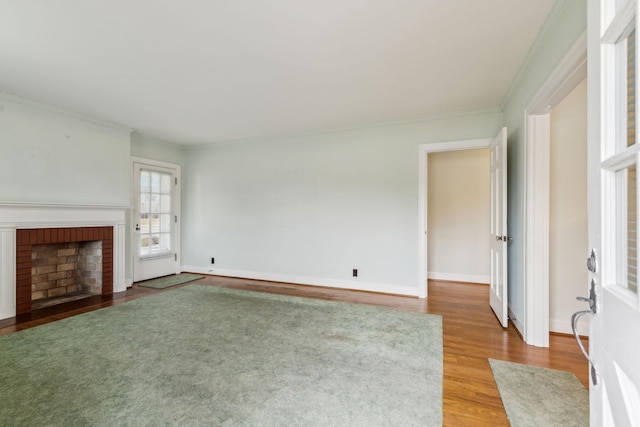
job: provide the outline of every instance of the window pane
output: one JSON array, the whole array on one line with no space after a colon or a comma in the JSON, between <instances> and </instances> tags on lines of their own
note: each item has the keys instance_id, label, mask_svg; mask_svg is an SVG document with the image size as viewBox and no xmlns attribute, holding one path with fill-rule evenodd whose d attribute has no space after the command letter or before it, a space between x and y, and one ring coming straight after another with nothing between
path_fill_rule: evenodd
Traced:
<instances>
[{"instance_id":1,"label":"window pane","mask_svg":"<svg viewBox=\"0 0 640 427\"><path fill-rule=\"evenodd\" d=\"M161 193L166 194L170 193L171 189L170 185L171 179L170 181L171 176L167 174L162 174L161 179Z\"/></svg>"},{"instance_id":2,"label":"window pane","mask_svg":"<svg viewBox=\"0 0 640 427\"><path fill-rule=\"evenodd\" d=\"M160 222L159 215L157 214L151 214L151 220L150 218L151 226L151 231L152 233L156 233L160 232Z\"/></svg>"},{"instance_id":3,"label":"window pane","mask_svg":"<svg viewBox=\"0 0 640 427\"><path fill-rule=\"evenodd\" d=\"M150 176L149 172L143 171L141 171L141 183L140 181L141 187L141 192L149 192L150 186Z\"/></svg>"},{"instance_id":4,"label":"window pane","mask_svg":"<svg viewBox=\"0 0 640 427\"><path fill-rule=\"evenodd\" d=\"M161 234L161 244L162 248L166 251L169 251L170 249L170 234L166 233L168 234Z\"/></svg>"},{"instance_id":5,"label":"window pane","mask_svg":"<svg viewBox=\"0 0 640 427\"><path fill-rule=\"evenodd\" d=\"M144 194L144 193L140 195L141 202L140 205L140 212L143 213L148 213L150 210L150 199L149 194Z\"/></svg>"},{"instance_id":6,"label":"window pane","mask_svg":"<svg viewBox=\"0 0 640 427\"><path fill-rule=\"evenodd\" d=\"M168 195L161 195L161 208L160 212L163 213L171 213L171 197Z\"/></svg>"},{"instance_id":7,"label":"window pane","mask_svg":"<svg viewBox=\"0 0 640 427\"><path fill-rule=\"evenodd\" d=\"M141 215L140 224L140 229L141 233L149 233L150 231L150 227L149 214L145 213Z\"/></svg>"},{"instance_id":8,"label":"window pane","mask_svg":"<svg viewBox=\"0 0 640 427\"><path fill-rule=\"evenodd\" d=\"M627 287L637 293L637 194L636 171L636 166L628 167L627 176L627 266Z\"/></svg>"},{"instance_id":9,"label":"window pane","mask_svg":"<svg viewBox=\"0 0 640 427\"><path fill-rule=\"evenodd\" d=\"M160 211L160 196L157 194L152 194L151 197L151 212L154 213L159 213Z\"/></svg>"},{"instance_id":10,"label":"window pane","mask_svg":"<svg viewBox=\"0 0 640 427\"><path fill-rule=\"evenodd\" d=\"M616 172L617 190L618 194L617 199L618 217L617 226L617 246L618 256L616 256L617 262L617 284L634 292L637 292L637 274L638 270L637 249L637 184L636 180L637 170L636 165L633 165L628 168Z\"/></svg>"},{"instance_id":11,"label":"window pane","mask_svg":"<svg viewBox=\"0 0 640 427\"><path fill-rule=\"evenodd\" d=\"M161 222L160 229L161 232L169 232L170 230L171 219L171 215L167 214L162 214L160 217Z\"/></svg>"},{"instance_id":12,"label":"window pane","mask_svg":"<svg viewBox=\"0 0 640 427\"><path fill-rule=\"evenodd\" d=\"M635 99L636 82L635 75L635 70L636 64L635 57L636 33L635 29L626 37L626 46L627 68L626 66L627 96L626 102L627 108L627 147L636 143L635 129L636 118Z\"/></svg>"},{"instance_id":13,"label":"window pane","mask_svg":"<svg viewBox=\"0 0 640 427\"><path fill-rule=\"evenodd\" d=\"M160 246L160 236L157 234L152 234L150 237L149 244L151 248L151 252L154 253L158 252L158 250Z\"/></svg>"},{"instance_id":14,"label":"window pane","mask_svg":"<svg viewBox=\"0 0 640 427\"><path fill-rule=\"evenodd\" d=\"M160 190L160 175L161 174L153 172L155 173L151 173L151 192L158 193Z\"/></svg>"}]
</instances>

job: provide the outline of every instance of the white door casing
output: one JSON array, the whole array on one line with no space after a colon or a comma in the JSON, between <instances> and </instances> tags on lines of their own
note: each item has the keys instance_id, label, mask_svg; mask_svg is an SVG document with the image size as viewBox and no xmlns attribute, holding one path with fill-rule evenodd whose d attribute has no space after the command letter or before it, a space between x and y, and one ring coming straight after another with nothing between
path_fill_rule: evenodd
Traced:
<instances>
[{"instance_id":1,"label":"white door casing","mask_svg":"<svg viewBox=\"0 0 640 427\"><path fill-rule=\"evenodd\" d=\"M506 157L507 145L507 134L505 127L493 140L490 147L491 201L491 259L490 282L490 306L503 327L508 327L507 256L507 246L509 238L507 234L507 161Z\"/></svg>"},{"instance_id":2,"label":"white door casing","mask_svg":"<svg viewBox=\"0 0 640 427\"><path fill-rule=\"evenodd\" d=\"M549 347L550 312L549 289L549 251L550 155L550 111L558 105L587 75L587 35L585 31L574 43L530 102L525 112L526 119L525 162L525 198L524 221L525 225L523 247L525 262L525 313L522 319L511 319L528 344L544 347Z\"/></svg>"},{"instance_id":3,"label":"white door casing","mask_svg":"<svg viewBox=\"0 0 640 427\"><path fill-rule=\"evenodd\" d=\"M490 148L492 160L495 151L492 147L500 146L500 161L496 165L496 176L500 176L500 199L495 199L501 203L498 209L494 209L493 196L496 186L493 181L493 175L491 182L492 206L492 224L500 224L500 233L496 234L492 231L491 239L492 243L492 261L494 247L493 242L497 243L496 236L501 236L501 252L500 277L496 277L495 283L500 283L499 289L494 286L494 280L492 272L492 294L494 294L493 288L497 289L494 300L500 303L495 305L500 311L500 315L496 314L502 325L506 327L508 322L507 277L507 252L506 247L508 239L507 232L507 185L506 181L507 167L506 151L507 135L507 129L503 127L495 138L488 138L425 144L419 146L419 178L418 189L419 207L418 226L419 234L418 238L419 296L424 299L428 294L427 279L428 264L427 259L428 222L427 213L427 174L428 154L434 152L456 151L460 150ZM500 212L499 218L494 216ZM494 164L492 161L491 173Z\"/></svg>"},{"instance_id":4,"label":"white door casing","mask_svg":"<svg viewBox=\"0 0 640 427\"><path fill-rule=\"evenodd\" d=\"M180 272L179 261L179 222L180 200L179 193L180 165L135 158L133 162L132 244L133 270L133 277L135 282L178 273Z\"/></svg>"},{"instance_id":5,"label":"white door casing","mask_svg":"<svg viewBox=\"0 0 640 427\"><path fill-rule=\"evenodd\" d=\"M595 286L595 311L591 320L589 348L592 362L590 394L590 424L594 426L640 426L640 338L640 303L636 274L638 270L637 241L638 189L635 180L636 166L640 163L638 145L635 140L636 124L635 100L637 96L635 81L638 48L634 37L638 16L636 1L606 0L589 0L588 11L588 100L589 104L588 157L588 186L589 244L597 257L589 276Z\"/></svg>"}]
</instances>

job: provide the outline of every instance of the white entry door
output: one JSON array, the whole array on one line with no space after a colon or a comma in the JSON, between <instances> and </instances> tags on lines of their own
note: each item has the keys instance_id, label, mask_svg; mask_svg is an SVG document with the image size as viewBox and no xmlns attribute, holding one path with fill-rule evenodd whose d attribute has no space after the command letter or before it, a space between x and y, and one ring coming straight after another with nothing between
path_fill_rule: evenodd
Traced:
<instances>
[{"instance_id":1,"label":"white entry door","mask_svg":"<svg viewBox=\"0 0 640 427\"><path fill-rule=\"evenodd\" d=\"M166 165L161 167L155 162L144 163L134 162L133 176L134 180L133 229L133 270L134 282L178 273L177 234L178 212L178 179L179 167L173 168Z\"/></svg>"},{"instance_id":2,"label":"white entry door","mask_svg":"<svg viewBox=\"0 0 640 427\"><path fill-rule=\"evenodd\" d=\"M509 238L507 234L507 184L506 180L507 172L507 131L504 127L491 143L490 150L490 171L491 223L491 259L490 282L490 305L502 326L508 327L507 258L507 245Z\"/></svg>"},{"instance_id":3,"label":"white entry door","mask_svg":"<svg viewBox=\"0 0 640 427\"><path fill-rule=\"evenodd\" d=\"M589 98L588 177L589 251L594 253L589 262L590 278L594 288L591 304L595 312L591 319L589 347L592 366L590 392L590 420L592 426L640 426L640 304L637 275L638 269L638 187L636 178L639 161L639 146L636 140L636 97L637 52L636 33L638 14L636 0L589 0L588 45L588 94Z\"/></svg>"}]
</instances>

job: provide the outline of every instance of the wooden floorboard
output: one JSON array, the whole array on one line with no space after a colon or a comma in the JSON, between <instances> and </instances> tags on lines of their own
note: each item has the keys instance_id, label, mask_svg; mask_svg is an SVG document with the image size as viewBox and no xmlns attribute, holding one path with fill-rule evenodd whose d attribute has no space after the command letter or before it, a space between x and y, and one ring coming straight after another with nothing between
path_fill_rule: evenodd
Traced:
<instances>
[{"instance_id":1,"label":"wooden floorboard","mask_svg":"<svg viewBox=\"0 0 640 427\"><path fill-rule=\"evenodd\" d=\"M506 330L501 327L489 307L488 286L440 281L429 281L429 298L422 300L416 298L346 290L210 276L195 282L210 285L287 295L374 305L422 313L439 314L443 319L443 339L444 361L443 384L443 425L448 426L494 426L509 425L487 358L492 358L573 372L584 385L588 388L588 367L573 337L564 335L550 335L550 348L542 348L525 345L512 324ZM7 334L101 308L176 288L160 290L135 286L125 292L106 297L99 296L46 308L17 318L0 320L0 335Z\"/></svg>"}]
</instances>

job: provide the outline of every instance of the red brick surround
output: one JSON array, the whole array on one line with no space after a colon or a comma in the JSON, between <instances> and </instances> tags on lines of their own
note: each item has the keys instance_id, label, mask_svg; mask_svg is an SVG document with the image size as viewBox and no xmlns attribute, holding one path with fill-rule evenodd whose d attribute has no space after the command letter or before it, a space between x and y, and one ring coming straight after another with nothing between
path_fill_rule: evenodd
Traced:
<instances>
[{"instance_id":1,"label":"red brick surround","mask_svg":"<svg viewBox=\"0 0 640 427\"><path fill-rule=\"evenodd\" d=\"M16 311L17 315L31 312L32 284L31 276L32 268L32 245L94 241L98 240L102 241L102 295L108 295L113 293L113 227L108 227L49 228L33 229L18 229L16 235Z\"/></svg>"}]
</instances>

